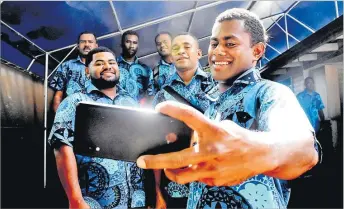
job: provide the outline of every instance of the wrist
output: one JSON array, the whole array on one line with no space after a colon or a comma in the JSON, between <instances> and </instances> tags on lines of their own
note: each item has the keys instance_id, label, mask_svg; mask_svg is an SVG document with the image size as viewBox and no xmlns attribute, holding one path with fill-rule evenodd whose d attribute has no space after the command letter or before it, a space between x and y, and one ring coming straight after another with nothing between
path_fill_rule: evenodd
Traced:
<instances>
[{"instance_id":1,"label":"wrist","mask_svg":"<svg viewBox=\"0 0 344 209\"><path fill-rule=\"evenodd\" d=\"M82 196L73 196L68 198L70 204L73 205L77 205L83 202L84 202L84 200Z\"/></svg>"}]
</instances>

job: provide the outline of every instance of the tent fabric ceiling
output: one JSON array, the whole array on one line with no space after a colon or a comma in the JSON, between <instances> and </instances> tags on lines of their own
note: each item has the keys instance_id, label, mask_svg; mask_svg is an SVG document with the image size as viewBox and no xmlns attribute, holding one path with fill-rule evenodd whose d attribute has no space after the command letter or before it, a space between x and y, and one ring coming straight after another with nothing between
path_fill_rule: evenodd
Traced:
<instances>
[{"instance_id":1,"label":"tent fabric ceiling","mask_svg":"<svg viewBox=\"0 0 344 209\"><path fill-rule=\"evenodd\" d=\"M157 33L163 31L169 31L172 35L188 31L195 35L200 41L200 46L203 52L203 56L200 61L203 66L207 64L207 53L211 28L217 15L227 9L237 7L249 9L257 14L262 20L264 25L268 30L270 41L264 58L259 65L264 66L268 61L273 59L327 24L343 14L343 1L307 1L303 2L285 1L172 1L85 1L40 1L30 2L26 1L16 2L4 1L1 5L1 58L11 62L25 69L31 66L29 70L44 78L45 52L51 52L49 62L49 73L53 70L66 56L73 48L79 33L86 30L94 32L98 36L99 44L110 48L120 55L120 39L122 32L131 29L137 31L140 37L140 44L138 54L141 61L152 67L158 62L159 56L156 52L154 38ZM68 58L77 56L75 49ZM32 58L36 58L35 62L30 66Z\"/></svg>"}]
</instances>

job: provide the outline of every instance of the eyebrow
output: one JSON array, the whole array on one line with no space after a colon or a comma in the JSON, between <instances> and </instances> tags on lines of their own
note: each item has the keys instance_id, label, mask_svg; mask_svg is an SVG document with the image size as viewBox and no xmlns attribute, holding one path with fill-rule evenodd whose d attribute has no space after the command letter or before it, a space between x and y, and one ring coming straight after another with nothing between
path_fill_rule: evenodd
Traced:
<instances>
[{"instance_id":1,"label":"eyebrow","mask_svg":"<svg viewBox=\"0 0 344 209\"><path fill-rule=\"evenodd\" d=\"M226 36L222 38L226 41L232 39L236 39L236 37L232 35L228 36ZM214 37L211 37L210 40L217 41L218 41L218 38Z\"/></svg>"},{"instance_id":2,"label":"eyebrow","mask_svg":"<svg viewBox=\"0 0 344 209\"><path fill-rule=\"evenodd\" d=\"M96 62L100 61L104 62L106 60L99 59L94 61ZM107 61L117 61L114 59L110 59Z\"/></svg>"}]
</instances>

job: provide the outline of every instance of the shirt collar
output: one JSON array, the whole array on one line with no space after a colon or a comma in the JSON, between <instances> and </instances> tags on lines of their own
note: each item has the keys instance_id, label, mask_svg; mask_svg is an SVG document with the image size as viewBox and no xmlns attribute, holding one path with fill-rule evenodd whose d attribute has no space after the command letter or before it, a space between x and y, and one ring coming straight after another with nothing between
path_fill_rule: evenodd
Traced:
<instances>
[{"instance_id":1,"label":"shirt collar","mask_svg":"<svg viewBox=\"0 0 344 209\"><path fill-rule=\"evenodd\" d=\"M123 57L121 54L118 58L118 62L124 62L128 64L129 64ZM135 55L133 63L137 64L138 62L138 57L136 56Z\"/></svg>"},{"instance_id":2,"label":"shirt collar","mask_svg":"<svg viewBox=\"0 0 344 209\"><path fill-rule=\"evenodd\" d=\"M245 84L251 84L257 82L259 80L261 80L261 76L259 70L256 68L252 68L246 71L241 75L234 81L234 84L240 83Z\"/></svg>"},{"instance_id":3,"label":"shirt collar","mask_svg":"<svg viewBox=\"0 0 344 209\"><path fill-rule=\"evenodd\" d=\"M173 63L168 63L163 60L164 59L161 59L159 64L162 65L171 66L172 64Z\"/></svg>"},{"instance_id":4,"label":"shirt collar","mask_svg":"<svg viewBox=\"0 0 344 209\"><path fill-rule=\"evenodd\" d=\"M208 77L208 74L205 72L198 66L198 67L192 79L192 80L196 77L200 77L198 76L206 78ZM183 82L179 75L178 74L176 69L175 69L175 73L170 77L170 82L167 83L169 83L175 80L178 81ZM175 67L173 64L173 68L176 68Z\"/></svg>"},{"instance_id":5,"label":"shirt collar","mask_svg":"<svg viewBox=\"0 0 344 209\"><path fill-rule=\"evenodd\" d=\"M78 59L74 59L74 62L79 62L84 65L86 64L82 62L80 55L76 58Z\"/></svg>"},{"instance_id":6,"label":"shirt collar","mask_svg":"<svg viewBox=\"0 0 344 209\"><path fill-rule=\"evenodd\" d=\"M90 81L86 88L86 91L88 94L92 92L93 91L101 92L100 91L100 90L95 87L92 83L91 81Z\"/></svg>"},{"instance_id":7,"label":"shirt collar","mask_svg":"<svg viewBox=\"0 0 344 209\"><path fill-rule=\"evenodd\" d=\"M314 92L313 90L310 94L307 90L308 89L304 89L303 93L304 91L304 94L309 94L307 95L313 96Z\"/></svg>"},{"instance_id":8,"label":"shirt collar","mask_svg":"<svg viewBox=\"0 0 344 209\"><path fill-rule=\"evenodd\" d=\"M90 80L89 83L86 88L86 92L89 94L95 91L95 92L99 92L102 93L99 89L94 86ZM126 94L126 92L120 85L116 85L116 89L117 95L124 94Z\"/></svg>"}]
</instances>

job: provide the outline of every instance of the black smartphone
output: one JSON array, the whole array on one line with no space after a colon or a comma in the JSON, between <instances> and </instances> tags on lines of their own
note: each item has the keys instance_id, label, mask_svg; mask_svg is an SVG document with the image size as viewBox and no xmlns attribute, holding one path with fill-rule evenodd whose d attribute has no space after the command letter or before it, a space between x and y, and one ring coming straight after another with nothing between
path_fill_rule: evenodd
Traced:
<instances>
[{"instance_id":1,"label":"black smartphone","mask_svg":"<svg viewBox=\"0 0 344 209\"><path fill-rule=\"evenodd\" d=\"M87 102L81 102L77 105L76 112L74 144L74 153L82 155L107 158L119 160L135 162L140 155L145 154L155 154L179 151L190 146L190 142L192 130L184 123L178 120L149 109L124 107L122 106L110 105ZM166 137L168 136L176 137L177 141L173 143L167 144Z\"/></svg>"}]
</instances>

